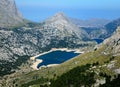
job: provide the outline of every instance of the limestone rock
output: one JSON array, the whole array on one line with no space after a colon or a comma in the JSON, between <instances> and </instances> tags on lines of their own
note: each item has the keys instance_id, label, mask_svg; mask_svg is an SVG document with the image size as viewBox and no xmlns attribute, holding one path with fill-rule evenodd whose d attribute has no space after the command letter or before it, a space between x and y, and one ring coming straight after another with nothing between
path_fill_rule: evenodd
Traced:
<instances>
[{"instance_id":1,"label":"limestone rock","mask_svg":"<svg viewBox=\"0 0 120 87\"><path fill-rule=\"evenodd\" d=\"M20 13L17 8L14 0L0 0L0 27L10 27L14 26L19 25L23 22L23 18L21 14Z\"/></svg>"}]
</instances>

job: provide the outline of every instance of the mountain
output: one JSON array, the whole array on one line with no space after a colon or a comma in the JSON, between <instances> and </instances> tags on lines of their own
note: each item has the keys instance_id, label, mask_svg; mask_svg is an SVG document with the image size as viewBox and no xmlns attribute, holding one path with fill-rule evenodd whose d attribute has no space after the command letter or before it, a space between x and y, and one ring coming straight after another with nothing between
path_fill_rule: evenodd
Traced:
<instances>
[{"instance_id":1,"label":"mountain","mask_svg":"<svg viewBox=\"0 0 120 87\"><path fill-rule=\"evenodd\" d=\"M99 45L96 46L92 51L88 52L85 53L78 56L77 57L70 60L57 66L51 67L43 68L37 71L27 72L20 72L20 71L13 74L4 78L1 82L2 87L17 85L19 87L27 87L31 86L42 87L61 87L61 85L64 86L76 86L74 87L84 86L93 87L91 86L98 87L104 87L104 85L106 85L105 87L109 86L110 87L118 87L120 86L119 82L120 70L120 27L118 27L112 36L105 40L104 41L104 42ZM4 85L3 83L4 81Z\"/></svg>"},{"instance_id":2,"label":"mountain","mask_svg":"<svg viewBox=\"0 0 120 87\"><path fill-rule=\"evenodd\" d=\"M83 30L78 28L76 25L72 24L66 16L62 13L57 13L57 14L43 22L44 23L34 23L32 22L28 23L22 27L13 28L13 29L4 28L0 28L0 59L1 63L0 64L3 71L1 71L1 75L7 74L14 71L14 67L15 68L24 62L27 62L25 61L29 60L30 56L34 56L42 52L47 51L53 48L73 48L71 49L80 48L93 47L96 43L89 38L87 33ZM7 73L4 73L5 72Z\"/></svg>"},{"instance_id":3,"label":"mountain","mask_svg":"<svg viewBox=\"0 0 120 87\"><path fill-rule=\"evenodd\" d=\"M77 87L81 86L96 87L119 87L120 85L119 81L120 79L120 46L120 27L118 27L112 36L105 40L102 44L97 47L99 48L95 48L93 52L91 52L81 55L77 58L70 61L66 62L66 64L62 64L67 66L65 67L70 67L69 65L69 63L73 63L75 60L77 63L75 68L74 64L72 67L74 66L74 68L70 70L65 73L64 73L59 77L56 79L52 81L51 82L50 87L60 87L59 83L60 84L63 84L60 86L73 86ZM78 64L81 63L83 64ZM43 87L45 87L44 85ZM88 79L85 79L86 78Z\"/></svg>"},{"instance_id":4,"label":"mountain","mask_svg":"<svg viewBox=\"0 0 120 87\"><path fill-rule=\"evenodd\" d=\"M99 27L100 28L92 27L82 27L82 29L86 31L91 39L104 39L99 37L106 32L103 28Z\"/></svg>"},{"instance_id":5,"label":"mountain","mask_svg":"<svg viewBox=\"0 0 120 87\"><path fill-rule=\"evenodd\" d=\"M94 19L96 18L92 19L83 20L71 18L69 19L80 28L81 28L86 31L91 39L94 39L98 38L96 39L101 38L99 37L107 31L103 29L105 25L109 23L110 22L112 21L105 19Z\"/></svg>"},{"instance_id":6,"label":"mountain","mask_svg":"<svg viewBox=\"0 0 120 87\"><path fill-rule=\"evenodd\" d=\"M72 18L69 19L75 24L80 27L91 28L96 28L103 27L105 25L110 22L110 20L104 19L96 19L98 18L91 19L83 20Z\"/></svg>"},{"instance_id":7,"label":"mountain","mask_svg":"<svg viewBox=\"0 0 120 87\"><path fill-rule=\"evenodd\" d=\"M3 87L16 85L19 87L27 87L31 86L42 87L65 87L70 86L77 87L81 86L96 87L118 87L120 86L119 82L120 78L120 27L118 27L112 36L104 41L102 44L96 46L93 50L94 51L87 52L79 56L57 66L51 67L43 68L37 71L34 71L26 73L22 73L18 72L11 75L7 77L2 81L7 83L5 84L7 85L2 85ZM22 85L21 83L22 81ZM11 79L12 78L14 79Z\"/></svg>"},{"instance_id":8,"label":"mountain","mask_svg":"<svg viewBox=\"0 0 120 87\"><path fill-rule=\"evenodd\" d=\"M105 52L106 50L106 53L111 51L112 54L114 54L114 56L120 55L120 27L118 26L116 30L115 28L115 31L112 36L104 41L104 42L102 43L107 45Z\"/></svg>"},{"instance_id":9,"label":"mountain","mask_svg":"<svg viewBox=\"0 0 120 87\"><path fill-rule=\"evenodd\" d=\"M80 29L74 24L69 20L70 19L66 17L63 13L60 12L56 14L52 17L45 21L44 29L51 29L51 28L55 30L59 30L64 38L67 34L68 38L70 36L71 38L72 35L78 37L79 40L84 40L82 41L86 40L89 40L90 38L89 39L88 35L84 30ZM62 35L57 35L60 36ZM59 32L58 34L60 34Z\"/></svg>"},{"instance_id":10,"label":"mountain","mask_svg":"<svg viewBox=\"0 0 120 87\"><path fill-rule=\"evenodd\" d=\"M13 54L11 53L17 54L20 56L24 55L28 55L31 56L35 55L44 51L50 50L52 48L60 48L62 47L75 48L88 46L92 46L91 45L96 42L94 42L90 40L87 34L84 30L80 29L70 22L68 21L67 17L63 16L63 14L59 13L44 22L40 24L37 24L29 23L22 27L16 28L14 29L0 28L0 36L1 53L1 57L0 59L8 59L12 58ZM5 53L9 53L9 55L7 54ZM5 50L2 50L3 49ZM4 54L6 55L3 55Z\"/></svg>"},{"instance_id":11,"label":"mountain","mask_svg":"<svg viewBox=\"0 0 120 87\"><path fill-rule=\"evenodd\" d=\"M95 39L96 38L100 39L99 38L104 40L105 39L109 37L113 34L113 31L114 33L119 25L120 27L120 18L119 18L115 20L109 22L109 21L105 23L101 26L94 26L92 27L88 26L80 27L87 32L90 38ZM95 23L94 24L98 23L99 25L99 21ZM87 23L87 22L86 21L86 23Z\"/></svg>"},{"instance_id":12,"label":"mountain","mask_svg":"<svg viewBox=\"0 0 120 87\"><path fill-rule=\"evenodd\" d=\"M19 25L22 23L23 23L23 18L21 14L20 13L17 8L14 0L0 0L0 27L10 27L14 26Z\"/></svg>"},{"instance_id":13,"label":"mountain","mask_svg":"<svg viewBox=\"0 0 120 87\"><path fill-rule=\"evenodd\" d=\"M27 22L29 23L24 24L24 26L14 27L12 29L8 28L12 26L17 26L23 22L23 18L22 17L16 8L14 0L1 0L0 3L1 8L0 9L0 18L1 16L0 25L0 79L0 87L20 87L18 86L25 87L35 86L38 87L59 87L63 86L67 87L68 86L72 87L87 86L87 87L94 86L98 87L103 85L108 84L112 81L119 79L120 69L120 27L117 28L119 29L115 29L119 24L119 20L109 24L104 29L102 29L109 33L109 26L112 31L110 31L111 35L113 33L111 32L116 30L111 37L107 39L102 43L100 45L96 45L96 43L90 39L89 35L82 29L77 26L71 22L71 20L62 13L58 13L53 16L49 18L45 21L41 23ZM55 67L50 67L42 68L41 70L35 71L31 70L29 60L29 58L45 51L52 49L52 48L56 48L85 49L88 51L84 53ZM23 67L23 69L19 69L21 68L19 66ZM116 82L114 86L118 84ZM87 49L91 48L91 50ZM88 26L91 27L91 25Z\"/></svg>"},{"instance_id":14,"label":"mountain","mask_svg":"<svg viewBox=\"0 0 120 87\"><path fill-rule=\"evenodd\" d=\"M117 27L120 26L120 18L117 19L112 21L105 25L103 29L105 32L99 37L102 38L106 38L110 37L113 33L115 30L116 32Z\"/></svg>"}]
</instances>

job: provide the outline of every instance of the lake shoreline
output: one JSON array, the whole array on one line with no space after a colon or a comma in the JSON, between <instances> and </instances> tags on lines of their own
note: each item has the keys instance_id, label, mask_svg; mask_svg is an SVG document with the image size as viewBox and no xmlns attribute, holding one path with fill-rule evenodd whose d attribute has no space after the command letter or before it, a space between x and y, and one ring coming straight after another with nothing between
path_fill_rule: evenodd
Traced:
<instances>
[{"instance_id":1,"label":"lake shoreline","mask_svg":"<svg viewBox=\"0 0 120 87\"><path fill-rule=\"evenodd\" d=\"M37 65L43 62L43 60L41 59L35 59L38 57L45 54L55 51L64 51L69 52L74 51L74 53L85 53L83 52L78 49L74 49L62 48L52 48L50 51L44 52L32 57L30 57L30 59L33 63L32 62L31 68L35 70L39 70L41 68L36 67L39 66ZM51 67L59 65L60 64L50 64L46 66L44 67Z\"/></svg>"}]
</instances>

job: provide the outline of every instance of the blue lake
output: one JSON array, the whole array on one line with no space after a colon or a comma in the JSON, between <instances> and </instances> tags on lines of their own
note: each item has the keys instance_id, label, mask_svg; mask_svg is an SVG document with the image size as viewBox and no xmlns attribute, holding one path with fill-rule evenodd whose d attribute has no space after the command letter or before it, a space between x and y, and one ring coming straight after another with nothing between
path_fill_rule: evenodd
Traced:
<instances>
[{"instance_id":1,"label":"blue lake","mask_svg":"<svg viewBox=\"0 0 120 87\"><path fill-rule=\"evenodd\" d=\"M53 51L46 54L42 55L36 58L38 59L42 59L44 61L38 65L37 68L38 68L43 65L55 64L59 64L64 62L80 54L81 53L74 53L74 51L69 52L57 50L58 51Z\"/></svg>"},{"instance_id":2,"label":"blue lake","mask_svg":"<svg viewBox=\"0 0 120 87\"><path fill-rule=\"evenodd\" d=\"M96 39L92 39L95 41L99 44L103 42L103 39L98 39L100 38Z\"/></svg>"}]
</instances>

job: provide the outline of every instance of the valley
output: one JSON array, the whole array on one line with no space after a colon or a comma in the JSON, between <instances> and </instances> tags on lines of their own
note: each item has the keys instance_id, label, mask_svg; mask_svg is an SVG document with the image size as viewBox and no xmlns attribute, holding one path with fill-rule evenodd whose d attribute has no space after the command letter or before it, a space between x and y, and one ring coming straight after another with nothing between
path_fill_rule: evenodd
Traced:
<instances>
[{"instance_id":1,"label":"valley","mask_svg":"<svg viewBox=\"0 0 120 87\"><path fill-rule=\"evenodd\" d=\"M69 17L63 12L58 12L49 17L41 22L34 22L27 19L23 17L17 8L15 0L1 0L0 3L0 87L118 87L120 86L119 82L120 78L120 18L112 20L102 19L91 19L83 20Z\"/></svg>"}]
</instances>

